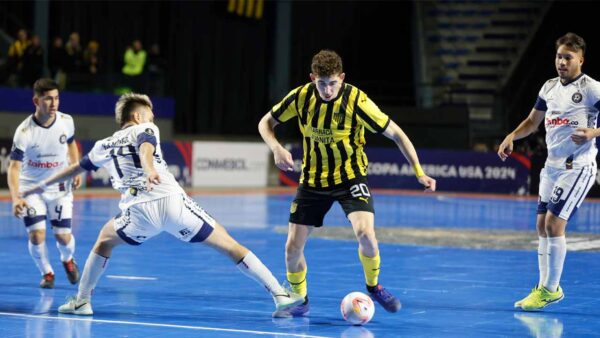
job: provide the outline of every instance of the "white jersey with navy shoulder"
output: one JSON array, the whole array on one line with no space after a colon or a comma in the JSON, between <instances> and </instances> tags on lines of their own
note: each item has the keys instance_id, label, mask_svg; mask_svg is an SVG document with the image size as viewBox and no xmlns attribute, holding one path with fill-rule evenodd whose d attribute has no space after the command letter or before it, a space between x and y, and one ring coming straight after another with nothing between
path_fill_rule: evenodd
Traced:
<instances>
[{"instance_id":1,"label":"white jersey with navy shoulder","mask_svg":"<svg viewBox=\"0 0 600 338\"><path fill-rule=\"evenodd\" d=\"M154 123L145 123L128 127L115 132L112 136L96 142L91 151L81 160L80 165L87 170L95 170L101 167L105 167L110 175L112 186L122 194L119 206L123 210L134 204L159 199L171 195L185 193L169 170L161 152L159 129ZM146 176L143 171L139 154L139 148L145 141L155 146L154 159L154 166L161 179L161 183L153 186L151 191L146 190Z\"/></svg>"},{"instance_id":2,"label":"white jersey with navy shoulder","mask_svg":"<svg viewBox=\"0 0 600 338\"><path fill-rule=\"evenodd\" d=\"M577 128L596 128L597 119L600 106L600 83L585 74L581 74L575 80L563 85L558 77L547 81L540 91L534 108L545 112L546 143L548 151L547 166L562 168L579 167L595 163L597 151L595 140L591 140L581 145L577 145L570 138Z\"/></svg>"},{"instance_id":3,"label":"white jersey with navy shoulder","mask_svg":"<svg viewBox=\"0 0 600 338\"><path fill-rule=\"evenodd\" d=\"M10 156L11 160L21 161L22 165L20 177L20 190L25 190L34 186L41 181L69 166L68 145L74 141L74 133L75 131L73 118L69 115L57 111L55 120L50 126L46 127L42 126L33 115L29 116L17 127L13 140L13 144ZM54 192L70 190L69 185L63 182L47 187L46 192Z\"/></svg>"}]
</instances>

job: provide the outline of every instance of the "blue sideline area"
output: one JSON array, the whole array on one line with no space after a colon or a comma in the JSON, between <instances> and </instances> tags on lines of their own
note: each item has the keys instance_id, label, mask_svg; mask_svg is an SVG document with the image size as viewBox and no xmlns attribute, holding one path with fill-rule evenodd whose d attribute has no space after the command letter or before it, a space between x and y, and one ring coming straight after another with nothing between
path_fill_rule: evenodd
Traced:
<instances>
[{"instance_id":1,"label":"blue sideline area","mask_svg":"<svg viewBox=\"0 0 600 338\"><path fill-rule=\"evenodd\" d=\"M76 112L77 114L86 116L91 115L114 117L114 105L118 98L118 95L106 94L82 93L64 91L60 92L61 104L60 110L67 113ZM31 115L32 105L31 101L32 95L32 90L15 88L0 87L0 102L2 102L2 111L13 112L23 112ZM154 106L154 110L161 118L170 119L174 118L175 112L175 104L174 99L166 97L153 97L152 100Z\"/></svg>"},{"instance_id":2,"label":"blue sideline area","mask_svg":"<svg viewBox=\"0 0 600 338\"><path fill-rule=\"evenodd\" d=\"M382 266L380 281L401 299L404 308L396 314L389 314L377 305L373 321L362 327L353 327L344 322L339 313L339 304L344 295L352 291L364 291L362 269L357 256L357 245L355 241L312 238L306 246L311 313L309 317L292 319L271 319L273 304L268 294L254 282L243 276L230 261L207 247L179 242L165 233L138 247L119 247L114 252L107 269L93 295L94 316L86 318L57 314L57 307L77 288L69 284L62 269L53 240L46 241L57 277L55 290L42 290L37 287L40 277L28 253L25 231L19 221L10 216L10 202L0 202L0 214L3 220L0 230L0 337L7 337L265 337L573 337L597 335L600 330L600 261L597 253L568 252L562 283L566 297L562 302L537 313L526 313L513 310L513 302L526 294L537 280L537 259L533 243L531 250L476 250L426 246L381 244ZM472 198L440 195L429 196L380 193L375 195L378 227L405 226L534 231L535 201L527 199ZM210 213L224 224L235 238L256 253L281 281L285 278L284 249L286 235L274 231L274 226L285 226L292 194L257 194L198 195L194 198ZM117 213L117 200L97 198L75 200L74 232L77 239L76 259L82 267L101 226L109 216ZM600 202L587 200L568 230L598 233L600 228ZM336 205L326 220L326 226L344 226L348 224Z\"/></svg>"}]
</instances>

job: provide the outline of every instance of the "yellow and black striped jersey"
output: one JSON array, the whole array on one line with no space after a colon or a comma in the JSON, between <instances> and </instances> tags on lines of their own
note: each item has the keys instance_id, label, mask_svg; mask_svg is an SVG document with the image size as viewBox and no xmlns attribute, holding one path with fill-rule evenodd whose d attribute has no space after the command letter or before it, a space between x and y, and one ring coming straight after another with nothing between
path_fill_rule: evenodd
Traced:
<instances>
[{"instance_id":1,"label":"yellow and black striped jersey","mask_svg":"<svg viewBox=\"0 0 600 338\"><path fill-rule=\"evenodd\" d=\"M328 102L321 99L314 83L308 83L293 90L279 103L273 107L270 113L279 122L284 122L297 117L300 130L303 135L303 157L300 183L309 187L326 188L335 186L357 177L366 176L368 161L363 149L365 143L364 128L374 133L381 133L386 129L390 121L389 117L380 110L367 96L364 92L349 84L343 83L336 98Z\"/></svg>"}]
</instances>

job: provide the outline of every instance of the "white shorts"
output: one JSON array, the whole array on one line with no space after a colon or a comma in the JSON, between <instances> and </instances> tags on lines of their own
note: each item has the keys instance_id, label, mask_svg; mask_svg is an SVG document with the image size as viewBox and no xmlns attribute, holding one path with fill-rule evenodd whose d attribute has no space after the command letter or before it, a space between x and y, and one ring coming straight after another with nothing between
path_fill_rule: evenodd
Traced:
<instances>
[{"instance_id":1,"label":"white shorts","mask_svg":"<svg viewBox=\"0 0 600 338\"><path fill-rule=\"evenodd\" d=\"M570 169L546 167L541 170L540 177L538 208L537 214L544 214L548 211L560 218L568 221L580 206L595 181L597 169L595 164L578 168Z\"/></svg>"},{"instance_id":2,"label":"white shorts","mask_svg":"<svg viewBox=\"0 0 600 338\"><path fill-rule=\"evenodd\" d=\"M148 239L166 231L180 240L188 242L200 242L206 239L213 231L216 221L209 215L195 202L185 194L176 194L159 199L135 204L124 210L115 217L114 228L118 235L126 242L132 245L139 245Z\"/></svg>"},{"instance_id":3,"label":"white shorts","mask_svg":"<svg viewBox=\"0 0 600 338\"><path fill-rule=\"evenodd\" d=\"M44 230L46 227L46 221L47 215L50 220L54 234L67 234L71 233L71 223L73 207L73 197L72 192L45 192L41 194L33 194L24 198L29 207L23 219L28 232L35 230Z\"/></svg>"}]
</instances>

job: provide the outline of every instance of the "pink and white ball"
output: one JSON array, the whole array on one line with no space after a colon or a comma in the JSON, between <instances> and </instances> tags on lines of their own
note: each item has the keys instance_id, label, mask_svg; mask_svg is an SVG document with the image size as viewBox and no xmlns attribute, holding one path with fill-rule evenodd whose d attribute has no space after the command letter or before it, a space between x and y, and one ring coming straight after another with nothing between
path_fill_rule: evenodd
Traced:
<instances>
[{"instance_id":1,"label":"pink and white ball","mask_svg":"<svg viewBox=\"0 0 600 338\"><path fill-rule=\"evenodd\" d=\"M368 323L373 317L375 311L375 307L373 302L369 296L361 292L351 292L344 297L340 305L340 310L342 315L345 320L354 325L362 325Z\"/></svg>"}]
</instances>

